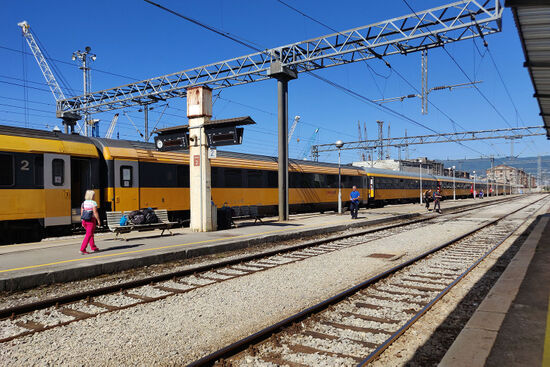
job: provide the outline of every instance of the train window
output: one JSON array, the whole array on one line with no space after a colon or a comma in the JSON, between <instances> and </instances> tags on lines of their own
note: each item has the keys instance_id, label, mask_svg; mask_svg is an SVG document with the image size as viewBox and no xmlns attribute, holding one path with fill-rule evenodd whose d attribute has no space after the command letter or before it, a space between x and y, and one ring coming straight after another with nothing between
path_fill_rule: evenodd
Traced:
<instances>
[{"instance_id":1,"label":"train window","mask_svg":"<svg viewBox=\"0 0 550 367\"><path fill-rule=\"evenodd\" d=\"M338 175L326 175L326 179L327 187L330 188L337 188L338 186Z\"/></svg>"},{"instance_id":2,"label":"train window","mask_svg":"<svg viewBox=\"0 0 550 367\"><path fill-rule=\"evenodd\" d=\"M263 180L263 171L259 170L247 170L248 186L250 188L260 188L264 187Z\"/></svg>"},{"instance_id":3,"label":"train window","mask_svg":"<svg viewBox=\"0 0 550 367\"><path fill-rule=\"evenodd\" d=\"M177 186L180 187L189 187L190 183L189 176L189 166L185 165L177 165ZM214 181L215 175L215 168L212 168L212 182L216 182Z\"/></svg>"},{"instance_id":4,"label":"train window","mask_svg":"<svg viewBox=\"0 0 550 367\"><path fill-rule=\"evenodd\" d=\"M6 154L0 154L0 186L14 186L14 171L13 156Z\"/></svg>"},{"instance_id":5,"label":"train window","mask_svg":"<svg viewBox=\"0 0 550 367\"><path fill-rule=\"evenodd\" d=\"M41 155L40 157L36 157L34 161L34 182L35 186L40 186L42 187L44 182L43 175L44 175L43 170L44 172L43 165L43 158Z\"/></svg>"},{"instance_id":6,"label":"train window","mask_svg":"<svg viewBox=\"0 0 550 367\"><path fill-rule=\"evenodd\" d=\"M225 180L225 187L242 187L243 183L242 182L242 176L243 170L241 169L229 168L225 168L224 172Z\"/></svg>"},{"instance_id":7,"label":"train window","mask_svg":"<svg viewBox=\"0 0 550 367\"><path fill-rule=\"evenodd\" d=\"M325 185L324 175L315 173L314 173L312 174L311 175L312 181L312 185L314 188L318 188L325 187L326 183Z\"/></svg>"},{"instance_id":8,"label":"train window","mask_svg":"<svg viewBox=\"0 0 550 367\"><path fill-rule=\"evenodd\" d=\"M64 160L60 159L53 159L52 162L52 184L55 186L63 186L64 182Z\"/></svg>"},{"instance_id":9,"label":"train window","mask_svg":"<svg viewBox=\"0 0 550 367\"><path fill-rule=\"evenodd\" d=\"M120 166L120 183L121 187L132 187L133 170L133 166Z\"/></svg>"},{"instance_id":10,"label":"train window","mask_svg":"<svg viewBox=\"0 0 550 367\"><path fill-rule=\"evenodd\" d=\"M277 188L278 186L278 172L276 171L268 171L267 176L267 187L270 188Z\"/></svg>"}]
</instances>

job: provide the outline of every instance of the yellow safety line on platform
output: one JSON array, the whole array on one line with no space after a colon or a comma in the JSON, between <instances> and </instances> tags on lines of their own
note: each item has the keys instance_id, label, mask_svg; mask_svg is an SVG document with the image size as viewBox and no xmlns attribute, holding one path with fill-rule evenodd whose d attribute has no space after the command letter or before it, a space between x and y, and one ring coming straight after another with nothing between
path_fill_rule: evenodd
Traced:
<instances>
[{"instance_id":1,"label":"yellow safety line on platform","mask_svg":"<svg viewBox=\"0 0 550 367\"><path fill-rule=\"evenodd\" d=\"M542 364L543 367L550 367L550 298L549 296L548 310L547 314L546 329L546 333L544 345L544 348Z\"/></svg>"},{"instance_id":2,"label":"yellow safety line on platform","mask_svg":"<svg viewBox=\"0 0 550 367\"><path fill-rule=\"evenodd\" d=\"M165 246L147 249L143 249L105 255L87 256L80 258L42 264L33 265L22 267L3 270L0 270L0 273L36 268L66 263L82 261L86 260L93 259L103 258L136 253L179 247L205 243L223 240L224 239L216 238L217 239L212 239L182 244ZM285 231L289 229L278 229L278 230L256 233L235 236L231 239L255 236ZM306 228L318 226L315 224L311 225L305 225L300 228ZM337 224L342 223L348 221L342 221L334 223Z\"/></svg>"}]
</instances>

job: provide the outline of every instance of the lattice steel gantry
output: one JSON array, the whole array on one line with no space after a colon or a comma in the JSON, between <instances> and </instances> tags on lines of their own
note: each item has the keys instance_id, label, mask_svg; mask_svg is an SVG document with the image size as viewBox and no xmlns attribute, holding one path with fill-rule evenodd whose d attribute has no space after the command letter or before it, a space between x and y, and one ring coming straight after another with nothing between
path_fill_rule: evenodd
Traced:
<instances>
[{"instance_id":1,"label":"lattice steel gantry","mask_svg":"<svg viewBox=\"0 0 550 367\"><path fill-rule=\"evenodd\" d=\"M454 42L492 34L501 31L502 8L498 0L488 1L482 4L474 0L463 0L396 18L312 39L270 49L243 56L129 84L81 96L57 101L57 113L59 117L81 111L85 105L88 112L94 113L152 103L158 100L186 96L186 88L206 86L212 89L220 89L274 78L278 80L279 125L279 220L288 220L288 81L297 78L297 74L375 58L382 59L387 56L415 52L443 46Z\"/></svg>"}]
</instances>

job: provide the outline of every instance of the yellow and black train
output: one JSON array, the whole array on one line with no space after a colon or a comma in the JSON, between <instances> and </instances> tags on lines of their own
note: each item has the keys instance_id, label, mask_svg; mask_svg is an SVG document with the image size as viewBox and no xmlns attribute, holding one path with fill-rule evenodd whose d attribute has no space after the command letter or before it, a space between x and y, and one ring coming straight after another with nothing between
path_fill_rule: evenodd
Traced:
<instances>
[{"instance_id":1,"label":"yellow and black train","mask_svg":"<svg viewBox=\"0 0 550 367\"><path fill-rule=\"evenodd\" d=\"M167 209L172 220L186 220L189 215L189 158L186 152L158 152L153 144L131 141L85 137L79 135L4 126L0 127L0 243L38 241L46 234L66 233L80 224L80 206L86 190L95 190L101 216L105 218L105 211L125 211L148 207ZM273 157L218 151L218 157L212 160L212 198L217 207L256 205L263 215L276 214L278 198L277 185L277 159ZM361 206L379 206L389 202L413 202L419 200L420 178L418 174L343 165L341 169L342 197L346 206L352 185L358 186L361 196ZM289 207L291 212L335 210L337 206L338 184L338 164L291 160L289 170ZM445 197L453 197L452 177L426 176L422 178L422 188L440 188ZM470 196L472 181L456 178L456 197Z\"/></svg>"}]
</instances>

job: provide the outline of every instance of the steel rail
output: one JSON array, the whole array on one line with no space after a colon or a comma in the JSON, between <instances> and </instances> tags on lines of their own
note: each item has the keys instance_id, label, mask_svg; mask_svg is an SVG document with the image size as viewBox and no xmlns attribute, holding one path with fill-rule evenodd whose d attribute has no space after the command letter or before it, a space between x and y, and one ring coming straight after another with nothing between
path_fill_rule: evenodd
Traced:
<instances>
[{"instance_id":1,"label":"steel rail","mask_svg":"<svg viewBox=\"0 0 550 367\"><path fill-rule=\"evenodd\" d=\"M374 276L365 281L319 303L259 331L253 334L214 352L189 364L188 367L211 366L218 361L235 355L245 350L250 346L258 343L281 331L285 328L295 323L300 322L314 314L324 310L333 305L355 294L359 291L377 282L418 261L423 259L436 252L500 221L538 202L547 198L547 195L541 198L490 222L474 229L426 252ZM385 343L386 347L407 329L400 328L397 336L387 343ZM378 353L369 360L371 360L384 350L377 347L376 352ZM427 311L426 306L423 310L423 314ZM430 302L430 307L436 302ZM408 323L409 327L413 323ZM362 361L360 365L365 365ZM455 280L452 285L456 284ZM414 320L416 321L421 315Z\"/></svg>"},{"instance_id":2,"label":"steel rail","mask_svg":"<svg viewBox=\"0 0 550 367\"><path fill-rule=\"evenodd\" d=\"M70 303L86 299L90 297L95 297L118 292L124 290L155 283L169 280L173 278L182 277L242 263L280 254L286 253L306 248L320 245L337 240L345 239L419 223L426 221L432 220L439 217L430 216L424 218L416 219L369 229L357 231L348 234L332 236L326 238L308 241L282 249L271 250L228 260L225 260L212 264L201 265L182 270L147 277L110 286L107 286L52 298L11 307L0 310L0 319L11 318L23 314L46 308ZM476 209L480 207L485 207L498 204L504 201L510 201L510 199L505 198L485 203L470 204L459 207L454 212L450 208L447 215L460 213ZM511 200L517 200L516 196Z\"/></svg>"}]
</instances>

